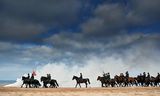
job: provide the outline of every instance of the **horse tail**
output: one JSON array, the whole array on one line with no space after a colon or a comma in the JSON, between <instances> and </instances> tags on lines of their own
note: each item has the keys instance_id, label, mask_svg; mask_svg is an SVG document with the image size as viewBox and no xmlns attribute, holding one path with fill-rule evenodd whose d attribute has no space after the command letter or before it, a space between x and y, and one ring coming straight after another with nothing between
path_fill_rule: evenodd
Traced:
<instances>
[{"instance_id":1,"label":"horse tail","mask_svg":"<svg viewBox=\"0 0 160 96\"><path fill-rule=\"evenodd\" d=\"M41 83L43 81L43 77L41 77L40 79Z\"/></svg>"},{"instance_id":2,"label":"horse tail","mask_svg":"<svg viewBox=\"0 0 160 96\"><path fill-rule=\"evenodd\" d=\"M59 83L58 85L57 80L55 80L55 82L57 86L58 87L59 87Z\"/></svg>"},{"instance_id":3,"label":"horse tail","mask_svg":"<svg viewBox=\"0 0 160 96\"><path fill-rule=\"evenodd\" d=\"M88 78L87 80L90 85L90 80Z\"/></svg>"}]
</instances>

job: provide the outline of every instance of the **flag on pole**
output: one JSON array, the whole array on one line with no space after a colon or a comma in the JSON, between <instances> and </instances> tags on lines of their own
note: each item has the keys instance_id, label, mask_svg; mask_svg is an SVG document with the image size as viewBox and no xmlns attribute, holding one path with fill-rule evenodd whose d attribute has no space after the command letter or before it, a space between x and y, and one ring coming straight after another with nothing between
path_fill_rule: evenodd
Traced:
<instances>
[{"instance_id":1,"label":"flag on pole","mask_svg":"<svg viewBox=\"0 0 160 96\"><path fill-rule=\"evenodd\" d=\"M35 76L36 76L36 73L33 69L32 75Z\"/></svg>"}]
</instances>

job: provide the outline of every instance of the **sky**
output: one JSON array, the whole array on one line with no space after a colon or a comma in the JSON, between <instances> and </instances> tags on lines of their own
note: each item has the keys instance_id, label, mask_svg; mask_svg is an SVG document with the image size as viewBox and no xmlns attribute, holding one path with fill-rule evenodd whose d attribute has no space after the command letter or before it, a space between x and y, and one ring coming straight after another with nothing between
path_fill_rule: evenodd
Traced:
<instances>
[{"instance_id":1,"label":"sky","mask_svg":"<svg viewBox=\"0 0 160 96\"><path fill-rule=\"evenodd\" d=\"M45 75L45 72L51 72L55 76L59 74L72 75L79 75L80 71L88 76L92 73L96 72L95 77L103 72L111 72L112 76L121 72L129 71L133 75L137 75L141 72L151 72L152 75L156 75L160 67L160 42L160 0L0 0L0 79L5 80L16 80L16 78L35 69L40 73ZM62 79L62 77L56 77Z\"/></svg>"}]
</instances>

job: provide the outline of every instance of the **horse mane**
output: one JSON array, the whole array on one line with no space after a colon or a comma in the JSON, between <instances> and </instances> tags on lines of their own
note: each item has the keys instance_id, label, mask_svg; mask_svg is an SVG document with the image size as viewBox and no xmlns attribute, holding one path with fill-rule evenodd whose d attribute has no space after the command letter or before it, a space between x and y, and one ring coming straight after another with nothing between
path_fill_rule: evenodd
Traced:
<instances>
[{"instance_id":1,"label":"horse mane","mask_svg":"<svg viewBox=\"0 0 160 96\"><path fill-rule=\"evenodd\" d=\"M30 79L28 77L22 76L22 80Z\"/></svg>"},{"instance_id":2,"label":"horse mane","mask_svg":"<svg viewBox=\"0 0 160 96\"><path fill-rule=\"evenodd\" d=\"M73 77L80 78L77 76L73 75Z\"/></svg>"}]
</instances>

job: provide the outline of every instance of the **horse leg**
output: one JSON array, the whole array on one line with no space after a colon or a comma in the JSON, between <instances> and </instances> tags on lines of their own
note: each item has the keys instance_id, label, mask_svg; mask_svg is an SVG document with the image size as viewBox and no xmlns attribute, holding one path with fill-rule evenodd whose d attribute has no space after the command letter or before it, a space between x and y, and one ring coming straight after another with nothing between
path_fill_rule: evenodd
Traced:
<instances>
[{"instance_id":1,"label":"horse leg","mask_svg":"<svg viewBox=\"0 0 160 96\"><path fill-rule=\"evenodd\" d=\"M29 89L30 88L33 86L31 84L27 84L29 85Z\"/></svg>"},{"instance_id":2,"label":"horse leg","mask_svg":"<svg viewBox=\"0 0 160 96\"><path fill-rule=\"evenodd\" d=\"M21 89L23 87L24 83L21 85Z\"/></svg>"},{"instance_id":3,"label":"horse leg","mask_svg":"<svg viewBox=\"0 0 160 96\"><path fill-rule=\"evenodd\" d=\"M56 82L58 81L55 82L57 87L59 87L59 84Z\"/></svg>"},{"instance_id":4,"label":"horse leg","mask_svg":"<svg viewBox=\"0 0 160 96\"><path fill-rule=\"evenodd\" d=\"M76 89L78 84L78 82L75 87Z\"/></svg>"},{"instance_id":5,"label":"horse leg","mask_svg":"<svg viewBox=\"0 0 160 96\"><path fill-rule=\"evenodd\" d=\"M28 87L26 83L25 86L26 84L26 89Z\"/></svg>"},{"instance_id":6,"label":"horse leg","mask_svg":"<svg viewBox=\"0 0 160 96\"><path fill-rule=\"evenodd\" d=\"M44 81L43 86L45 89L46 87L46 83Z\"/></svg>"},{"instance_id":7,"label":"horse leg","mask_svg":"<svg viewBox=\"0 0 160 96\"><path fill-rule=\"evenodd\" d=\"M44 86L46 88L48 88L47 83L45 81Z\"/></svg>"},{"instance_id":8,"label":"horse leg","mask_svg":"<svg viewBox=\"0 0 160 96\"><path fill-rule=\"evenodd\" d=\"M101 83L101 87L103 87L103 83Z\"/></svg>"},{"instance_id":9,"label":"horse leg","mask_svg":"<svg viewBox=\"0 0 160 96\"><path fill-rule=\"evenodd\" d=\"M105 83L105 87L108 87L107 83Z\"/></svg>"},{"instance_id":10,"label":"horse leg","mask_svg":"<svg viewBox=\"0 0 160 96\"><path fill-rule=\"evenodd\" d=\"M53 85L51 83L49 87L52 88L53 88Z\"/></svg>"},{"instance_id":11,"label":"horse leg","mask_svg":"<svg viewBox=\"0 0 160 96\"><path fill-rule=\"evenodd\" d=\"M47 84L45 84L45 88L48 88Z\"/></svg>"},{"instance_id":12,"label":"horse leg","mask_svg":"<svg viewBox=\"0 0 160 96\"><path fill-rule=\"evenodd\" d=\"M47 88L46 83L44 83L44 88Z\"/></svg>"},{"instance_id":13,"label":"horse leg","mask_svg":"<svg viewBox=\"0 0 160 96\"><path fill-rule=\"evenodd\" d=\"M86 85L86 89L87 87L87 82L85 83Z\"/></svg>"},{"instance_id":14,"label":"horse leg","mask_svg":"<svg viewBox=\"0 0 160 96\"><path fill-rule=\"evenodd\" d=\"M57 86L56 82L55 82L53 87L56 88L57 88Z\"/></svg>"},{"instance_id":15,"label":"horse leg","mask_svg":"<svg viewBox=\"0 0 160 96\"><path fill-rule=\"evenodd\" d=\"M79 84L80 88L81 88L80 82Z\"/></svg>"},{"instance_id":16,"label":"horse leg","mask_svg":"<svg viewBox=\"0 0 160 96\"><path fill-rule=\"evenodd\" d=\"M134 82L135 82L135 86L138 86L136 79Z\"/></svg>"},{"instance_id":17,"label":"horse leg","mask_svg":"<svg viewBox=\"0 0 160 96\"><path fill-rule=\"evenodd\" d=\"M42 84L43 83L42 87L45 88L45 82L43 80Z\"/></svg>"},{"instance_id":18,"label":"horse leg","mask_svg":"<svg viewBox=\"0 0 160 96\"><path fill-rule=\"evenodd\" d=\"M35 83L35 88L39 88L38 87Z\"/></svg>"}]
</instances>

